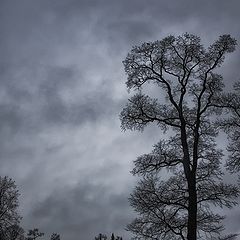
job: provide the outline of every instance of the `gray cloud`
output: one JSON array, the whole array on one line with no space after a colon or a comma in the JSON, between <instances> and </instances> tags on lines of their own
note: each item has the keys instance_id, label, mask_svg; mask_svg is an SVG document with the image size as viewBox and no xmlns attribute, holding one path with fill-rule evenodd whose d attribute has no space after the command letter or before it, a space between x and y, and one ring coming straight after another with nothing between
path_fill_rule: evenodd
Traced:
<instances>
[{"instance_id":1,"label":"gray cloud","mask_svg":"<svg viewBox=\"0 0 240 240\"><path fill-rule=\"evenodd\" d=\"M51 231L64 232L66 239L76 238L77 235L82 239L92 239L101 232L110 233L114 230L117 233L125 236L122 226L132 218L132 212L126 200L128 195L126 192L122 193L110 193L109 189L99 184L93 184L90 179L84 179L83 182L79 182L75 188L67 189L55 189L55 191L42 202L36 205L32 212L32 219L38 219L32 225L40 223L44 223L43 227L45 227L47 232L51 234ZM83 229L89 230L84 232Z\"/></svg>"},{"instance_id":2,"label":"gray cloud","mask_svg":"<svg viewBox=\"0 0 240 240\"><path fill-rule=\"evenodd\" d=\"M130 1L94 0L71 0L33 1L29 0L15 1L1 0L0 5L0 81L1 85L0 94L0 175L9 175L15 179L21 191L21 212L24 218L23 225L27 228L38 226L47 233L59 231L65 239L93 239L94 234L103 231L109 232L114 231L127 237L128 233L124 231L125 226L130 220L131 214L127 199L135 180L131 176L129 171L136 156L151 150L151 146L158 140L155 127L146 129L145 133L121 132L118 116L128 96L124 84L126 79L121 62L133 45L162 38L169 34L180 34L187 32L198 34L206 44L216 39L220 34L229 33L240 40L239 23L239 11L240 4L238 0L226 1L196 1L186 0L182 1L134 0ZM240 53L239 49L226 59L226 63L221 70L228 86L240 77L238 70ZM233 222L240 217L237 211L226 213L229 217L226 223L227 228L236 230L237 226L233 228Z\"/></svg>"}]
</instances>

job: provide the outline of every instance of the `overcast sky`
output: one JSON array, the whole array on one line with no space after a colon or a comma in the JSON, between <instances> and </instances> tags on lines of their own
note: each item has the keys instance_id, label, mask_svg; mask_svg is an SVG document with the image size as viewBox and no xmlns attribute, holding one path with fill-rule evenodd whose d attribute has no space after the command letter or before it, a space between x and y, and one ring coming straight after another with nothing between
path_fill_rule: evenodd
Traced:
<instances>
[{"instance_id":1,"label":"overcast sky","mask_svg":"<svg viewBox=\"0 0 240 240\"><path fill-rule=\"evenodd\" d=\"M128 239L128 234L124 229L133 217L132 212L127 199L135 184L135 180L129 172L132 167L132 162L137 156L150 151L153 144L157 142L162 135L153 128L147 128L144 133L132 132L122 132L120 128L119 114L129 95L125 86L126 76L124 72L122 62L133 45L137 45L143 42L160 39L170 34L176 35L188 32L199 35L206 45L217 39L220 34L230 34L240 42L240 0L167 0L0 0L0 155L0 176L8 175L15 180L21 192L20 208L23 219L22 224L26 230L36 226L48 236L51 232L59 232L64 240L91 240L100 232L107 233L114 232ZM237 51L229 56L221 70L227 86L240 78L240 46ZM228 231L240 232L240 211L238 206L234 211L227 212L226 226Z\"/></svg>"}]
</instances>

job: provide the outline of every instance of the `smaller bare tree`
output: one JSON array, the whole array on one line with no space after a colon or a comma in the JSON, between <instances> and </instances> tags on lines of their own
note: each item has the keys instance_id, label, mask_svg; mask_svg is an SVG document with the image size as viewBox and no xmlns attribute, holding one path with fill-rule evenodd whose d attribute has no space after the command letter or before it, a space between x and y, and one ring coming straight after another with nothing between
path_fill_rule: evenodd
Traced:
<instances>
[{"instance_id":1,"label":"smaller bare tree","mask_svg":"<svg viewBox=\"0 0 240 240\"><path fill-rule=\"evenodd\" d=\"M100 233L96 238L95 236L95 240L107 240L107 236L103 234Z\"/></svg>"},{"instance_id":2,"label":"smaller bare tree","mask_svg":"<svg viewBox=\"0 0 240 240\"><path fill-rule=\"evenodd\" d=\"M107 235L103 234L100 233L99 235L95 237L95 240L107 240L108 239ZM115 236L113 232L110 238L112 240L122 240L122 237L118 236Z\"/></svg>"},{"instance_id":3,"label":"smaller bare tree","mask_svg":"<svg viewBox=\"0 0 240 240\"><path fill-rule=\"evenodd\" d=\"M15 183L11 178L7 177L8 176L2 177L0 175L0 231L1 233L5 233L7 229L11 227L16 226L19 224L21 218L17 211L18 205L19 205L18 200L19 193L17 187Z\"/></svg>"},{"instance_id":4,"label":"smaller bare tree","mask_svg":"<svg viewBox=\"0 0 240 240\"><path fill-rule=\"evenodd\" d=\"M56 233L53 233L51 236L50 240L60 240L60 235Z\"/></svg>"},{"instance_id":5,"label":"smaller bare tree","mask_svg":"<svg viewBox=\"0 0 240 240\"><path fill-rule=\"evenodd\" d=\"M27 236L26 240L34 240L43 236L45 234L41 232L39 232L39 230L40 229L36 228L32 230L29 230Z\"/></svg>"}]
</instances>

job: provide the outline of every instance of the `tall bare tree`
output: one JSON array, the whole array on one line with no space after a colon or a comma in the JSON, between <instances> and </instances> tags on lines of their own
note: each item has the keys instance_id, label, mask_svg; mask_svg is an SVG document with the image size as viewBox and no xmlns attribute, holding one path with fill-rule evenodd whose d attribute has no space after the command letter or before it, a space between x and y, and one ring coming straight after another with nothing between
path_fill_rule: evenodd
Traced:
<instances>
[{"instance_id":1,"label":"tall bare tree","mask_svg":"<svg viewBox=\"0 0 240 240\"><path fill-rule=\"evenodd\" d=\"M215 139L218 134L218 128L213 124L215 120L214 116L221 113L220 100L224 86L222 76L214 71L222 65L226 54L235 51L236 41L229 35L223 35L206 49L201 45L199 37L187 33L179 37L169 36L160 41L145 43L132 49L123 63L128 77L126 84L129 91L134 89L137 93L130 98L126 106L121 112L120 117L123 129L138 130L142 131L146 125L154 122L164 131L170 130L165 140L161 139L154 147L152 153L141 156L135 161L135 167L132 172L143 177L131 196L130 201L139 216L128 228L135 234L136 238L153 239L182 239L195 240L202 237L207 238L217 238L223 228L220 223L223 217L211 210L212 206L231 207L236 204L235 200L239 193L237 187L222 183L222 173L220 167L222 155L222 151L217 148ZM149 82L159 89L159 94L155 98L145 93L145 87ZM169 179L161 179L163 169L169 170Z\"/></svg>"}]
</instances>

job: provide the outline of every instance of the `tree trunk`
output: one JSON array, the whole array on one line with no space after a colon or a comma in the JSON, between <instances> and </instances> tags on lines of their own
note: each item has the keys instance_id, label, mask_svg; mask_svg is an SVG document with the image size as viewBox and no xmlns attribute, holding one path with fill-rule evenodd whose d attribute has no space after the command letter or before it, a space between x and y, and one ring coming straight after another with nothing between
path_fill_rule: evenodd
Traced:
<instances>
[{"instance_id":1,"label":"tree trunk","mask_svg":"<svg viewBox=\"0 0 240 240\"><path fill-rule=\"evenodd\" d=\"M196 240L197 238L197 197L196 184L196 180L194 176L191 176L189 180L188 181L189 200L188 203L188 219L187 236L187 240Z\"/></svg>"}]
</instances>

